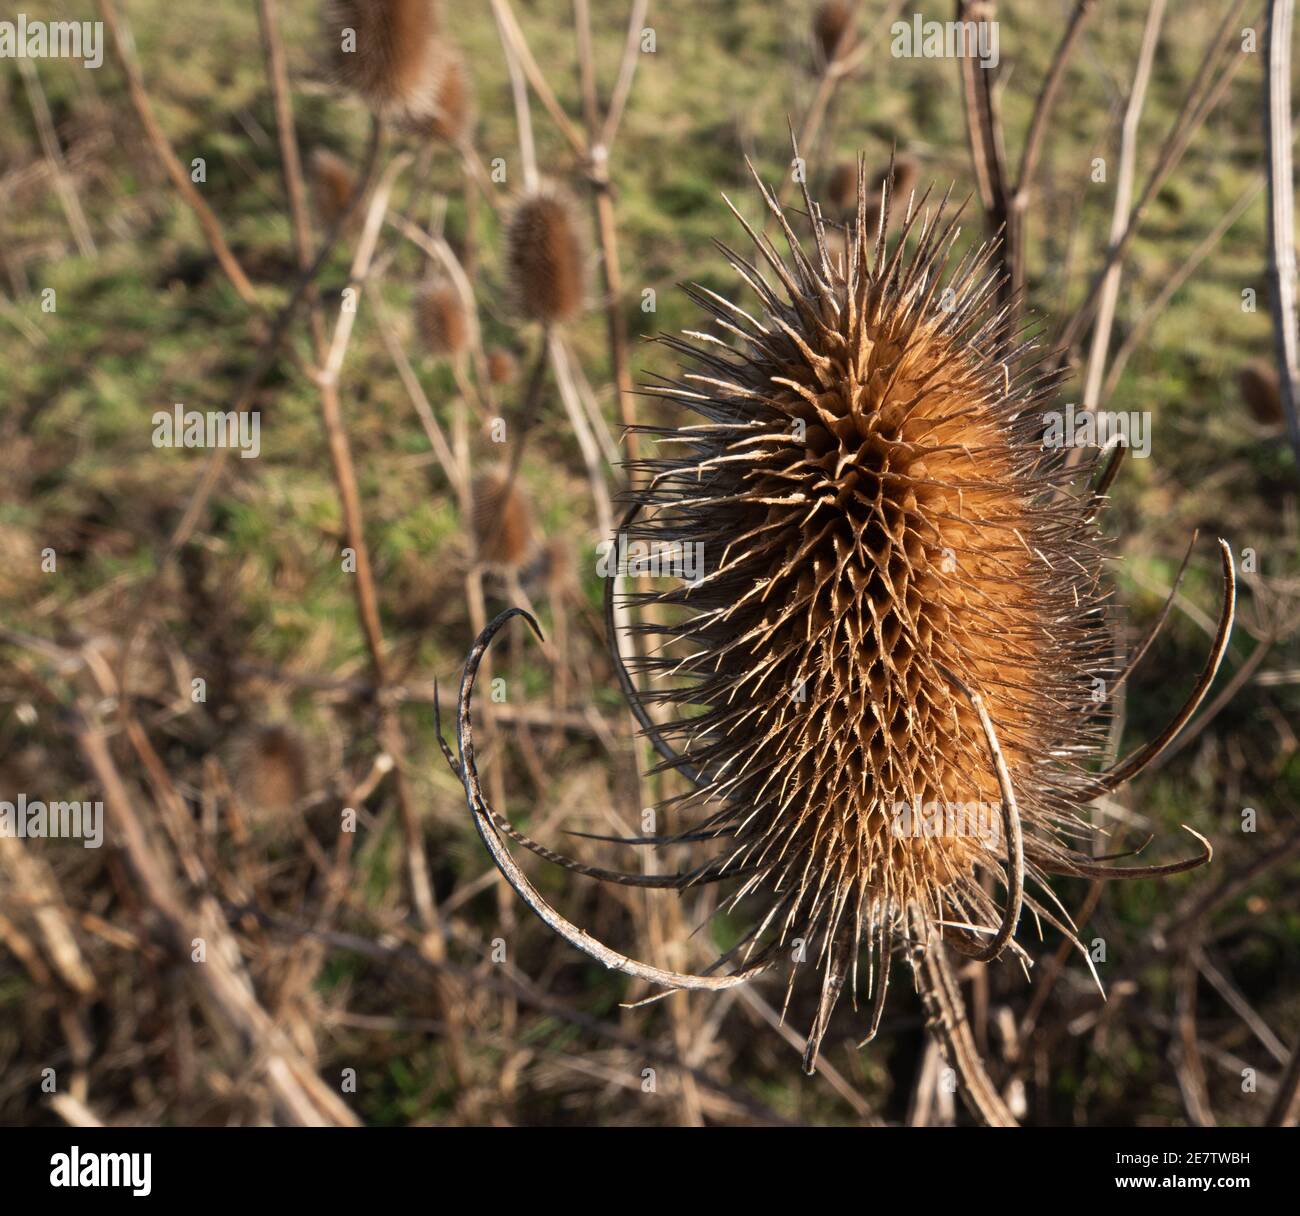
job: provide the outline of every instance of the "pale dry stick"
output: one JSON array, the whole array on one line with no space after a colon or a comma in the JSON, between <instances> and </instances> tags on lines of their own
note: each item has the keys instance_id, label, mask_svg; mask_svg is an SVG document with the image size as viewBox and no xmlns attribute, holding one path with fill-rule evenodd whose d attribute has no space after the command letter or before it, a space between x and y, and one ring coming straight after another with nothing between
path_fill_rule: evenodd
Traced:
<instances>
[{"instance_id":1,"label":"pale dry stick","mask_svg":"<svg viewBox=\"0 0 1300 1216\"><path fill-rule=\"evenodd\" d=\"M1148 13L1131 88L1129 92L1122 121L1119 162L1109 241L1113 249L1126 229L1134 182L1139 126L1164 13L1165 0L1152 0ZM1100 390L1105 368L1122 274L1122 265L1118 261L1109 267L1101 287L1084 384L1082 405L1091 412L1098 407ZM1076 447L1071 450L1068 463L1076 463L1084 449Z\"/></svg>"},{"instance_id":2,"label":"pale dry stick","mask_svg":"<svg viewBox=\"0 0 1300 1216\"><path fill-rule=\"evenodd\" d=\"M357 1118L311 1069L257 1001L241 963L227 924L211 898L203 896L199 908L188 907L180 891L169 859L164 859L149 841L158 837L144 825L110 754L103 729L83 717L76 731L77 742L104 795L116 829L115 834L139 882L142 894L156 915L178 957L189 958L196 937L208 943L207 962L191 969L199 990L208 998L217 1028L223 1024L238 1034L240 1045L259 1059L284 1115L294 1123L311 1126L357 1126Z\"/></svg>"},{"instance_id":3,"label":"pale dry stick","mask_svg":"<svg viewBox=\"0 0 1300 1216\"><path fill-rule=\"evenodd\" d=\"M635 399L629 361L627 325L622 311L623 288L609 163L616 133L640 56L639 41L648 8L647 0L633 1L615 95L603 120L599 113L591 39L589 0L574 0L580 82L587 142L587 175L593 190L593 208L600 249L608 343L628 464L634 468L640 454Z\"/></svg>"},{"instance_id":4,"label":"pale dry stick","mask_svg":"<svg viewBox=\"0 0 1300 1216\"><path fill-rule=\"evenodd\" d=\"M354 592L380 699L388 682L388 665L355 470L338 395L338 383L359 306L359 294L341 307L324 365L313 376L321 392L322 414L334 475L343 510L346 537L355 557ZM412 898L434 957L445 957L445 938L433 897L417 812L414 805L406 769L406 749L395 706L386 703L381 705L380 744L393 760L397 801L405 838L408 875ZM393 184L410 159L406 155L395 156L376 187L351 268L350 288L358 294L370 270ZM452 1034L448 1044L459 1071L463 1070L462 1047ZM449 1002L448 1022L459 1027L459 1020Z\"/></svg>"},{"instance_id":5,"label":"pale dry stick","mask_svg":"<svg viewBox=\"0 0 1300 1216\"><path fill-rule=\"evenodd\" d=\"M1268 72L1265 83L1265 132L1269 153L1268 168L1269 188L1267 217L1269 237L1269 279L1272 290L1272 310L1274 345L1279 373L1279 386L1289 437L1300 478L1300 416L1296 399L1300 393L1300 318L1297 307L1297 271L1294 226L1294 186L1292 152L1291 75L1291 34L1295 0L1271 0L1263 39Z\"/></svg>"},{"instance_id":6,"label":"pale dry stick","mask_svg":"<svg viewBox=\"0 0 1300 1216\"><path fill-rule=\"evenodd\" d=\"M71 1127L84 1128L101 1128L105 1126L103 1122L86 1103L67 1093L53 1095L48 1103L52 1110Z\"/></svg>"},{"instance_id":7,"label":"pale dry stick","mask_svg":"<svg viewBox=\"0 0 1300 1216\"><path fill-rule=\"evenodd\" d=\"M571 121L546 81L530 50L508 0L490 0L507 59L507 65L512 77L512 87L515 71L521 70L574 154L581 159L587 152L581 132ZM531 119L528 118L528 129L531 134Z\"/></svg>"},{"instance_id":8,"label":"pale dry stick","mask_svg":"<svg viewBox=\"0 0 1300 1216\"><path fill-rule=\"evenodd\" d=\"M1199 971L1278 1063L1285 1065L1290 1057L1286 1047L1231 980L1219 970L1203 951L1199 951L1196 960Z\"/></svg>"},{"instance_id":9,"label":"pale dry stick","mask_svg":"<svg viewBox=\"0 0 1300 1216\"><path fill-rule=\"evenodd\" d=\"M1076 4L1038 95L1023 149L1017 180L1010 200L1005 241L1008 248L1007 259L1010 266L1011 311L1007 326L1009 333L1019 332L1019 318L1023 309L1026 280L1026 230L1034 178L1045 137L1066 70L1087 21L1096 7L1096 0L1077 0Z\"/></svg>"},{"instance_id":10,"label":"pale dry stick","mask_svg":"<svg viewBox=\"0 0 1300 1216\"><path fill-rule=\"evenodd\" d=\"M19 70L59 201L82 257L96 256L97 249L78 196L67 169L46 97L36 68L31 59L21 55L17 60Z\"/></svg>"},{"instance_id":11,"label":"pale dry stick","mask_svg":"<svg viewBox=\"0 0 1300 1216\"><path fill-rule=\"evenodd\" d=\"M275 113L281 162L299 271L309 268L312 262L309 212L283 43L280 34L277 0L258 0L258 13ZM309 317L317 360L321 359L325 341L324 323L316 303L314 286L309 286Z\"/></svg>"},{"instance_id":12,"label":"pale dry stick","mask_svg":"<svg viewBox=\"0 0 1300 1216\"><path fill-rule=\"evenodd\" d=\"M131 34L122 28L114 0L96 0L98 9L106 27L112 36L117 58L126 79L130 99L148 140L168 177L194 213L220 266L240 297L254 310L260 312L261 306L253 286L226 240L220 221L196 188L156 117L135 58Z\"/></svg>"},{"instance_id":13,"label":"pale dry stick","mask_svg":"<svg viewBox=\"0 0 1300 1216\"><path fill-rule=\"evenodd\" d=\"M770 1027L790 1046L802 1055L805 1047L804 1038L791 1029L772 1006L751 986L744 986L736 990L740 998L759 1019ZM823 1057L819 1061L817 1074L842 1098L867 1125L878 1126L881 1122L869 1105L832 1063Z\"/></svg>"},{"instance_id":14,"label":"pale dry stick","mask_svg":"<svg viewBox=\"0 0 1300 1216\"><path fill-rule=\"evenodd\" d=\"M403 217L390 215L385 221L430 258L442 266L456 289L469 324L469 344L477 385L473 386L473 394L480 405L480 413L489 414L496 410L495 394L488 373L476 298L468 275L445 237L425 231Z\"/></svg>"},{"instance_id":15,"label":"pale dry stick","mask_svg":"<svg viewBox=\"0 0 1300 1216\"><path fill-rule=\"evenodd\" d=\"M456 462L454 454L404 350L387 307L376 292L374 303L380 336L394 363L399 377L425 432L431 447L457 499L463 518L469 519L469 489Z\"/></svg>"},{"instance_id":16,"label":"pale dry stick","mask_svg":"<svg viewBox=\"0 0 1300 1216\"><path fill-rule=\"evenodd\" d=\"M872 43L860 38L854 46L854 37L861 0L849 0L845 30L831 60L820 75L815 93L801 120L797 136L798 154L805 170L817 151L828 111L838 85L865 59ZM791 172L783 176L776 195L778 202L784 203L799 179ZM890 5L879 20L879 28L888 29L892 16L902 5L902 0L890 0ZM765 213L761 230L765 231L773 221L774 213Z\"/></svg>"},{"instance_id":17,"label":"pale dry stick","mask_svg":"<svg viewBox=\"0 0 1300 1216\"><path fill-rule=\"evenodd\" d=\"M1276 1094L1264 1121L1264 1126L1293 1127L1300 1121L1300 1041L1296 1047L1279 1082Z\"/></svg>"},{"instance_id":18,"label":"pale dry stick","mask_svg":"<svg viewBox=\"0 0 1300 1216\"><path fill-rule=\"evenodd\" d=\"M1197 969L1194 958L1199 954L1199 945L1193 941L1176 968L1175 1044L1174 1055L1175 1074L1189 1118L1194 1125L1204 1127L1217 1127L1217 1121L1210 1101L1205 1071L1199 1046L1196 1018Z\"/></svg>"},{"instance_id":19,"label":"pale dry stick","mask_svg":"<svg viewBox=\"0 0 1300 1216\"><path fill-rule=\"evenodd\" d=\"M940 1040L949 1063L957 1073L963 1098L974 1116L985 1125L999 1127L1017 1127L1016 1120L989 1077L974 1041L957 984L945 956L941 935L929 927L923 915L911 914L913 940L908 949L908 955L931 1032Z\"/></svg>"},{"instance_id":20,"label":"pale dry stick","mask_svg":"<svg viewBox=\"0 0 1300 1216\"><path fill-rule=\"evenodd\" d=\"M1247 0L1235 0L1209 43L1196 77L1189 88L1186 102L1171 125L1153 168L1118 240L1112 242L1082 302L1062 329L1056 343L1061 349L1060 361L1066 359L1091 318L1110 267L1127 256L1128 248L1144 220L1152 200L1181 160L1192 138L1219 101L1246 56L1232 51L1232 41L1224 42L1225 33L1240 14ZM1223 59L1228 63L1216 80L1209 84L1214 68Z\"/></svg>"},{"instance_id":21,"label":"pale dry stick","mask_svg":"<svg viewBox=\"0 0 1300 1216\"><path fill-rule=\"evenodd\" d=\"M535 143L527 90L516 42L508 36L502 6L494 0L493 6L505 57L515 112L524 188L525 192L532 194L538 189L539 183Z\"/></svg>"},{"instance_id":22,"label":"pale dry stick","mask_svg":"<svg viewBox=\"0 0 1300 1216\"><path fill-rule=\"evenodd\" d=\"M1254 184L1245 191L1215 227L1192 252L1175 273L1164 284L1158 294L1133 323L1112 359L1100 395L1101 402L1110 399L1129 360L1142 343L1153 324L1165 310L1173 296L1191 276L1258 196L1264 185L1264 178L1261 174Z\"/></svg>"},{"instance_id":23,"label":"pale dry stick","mask_svg":"<svg viewBox=\"0 0 1300 1216\"><path fill-rule=\"evenodd\" d=\"M606 537L612 536L613 516L611 501L603 470L603 459L598 445L584 414L564 345L559 335L551 332L548 345L552 368L560 394L582 454L596 509L599 535Z\"/></svg>"}]
</instances>

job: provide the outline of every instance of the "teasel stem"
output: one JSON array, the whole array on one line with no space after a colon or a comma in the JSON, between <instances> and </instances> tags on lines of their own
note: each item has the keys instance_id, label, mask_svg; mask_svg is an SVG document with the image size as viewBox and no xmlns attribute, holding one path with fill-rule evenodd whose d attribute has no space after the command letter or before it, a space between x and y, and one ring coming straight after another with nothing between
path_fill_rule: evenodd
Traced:
<instances>
[{"instance_id":1,"label":"teasel stem","mask_svg":"<svg viewBox=\"0 0 1300 1216\"><path fill-rule=\"evenodd\" d=\"M912 909L909 916L911 940L908 947L908 959L926 1015L928 1028L939 1040L950 1065L957 1074L961 1095L972 1115L986 1127L1016 1127L1017 1122L988 1075L972 1034L958 984L945 955L941 935L929 927L925 916Z\"/></svg>"}]
</instances>

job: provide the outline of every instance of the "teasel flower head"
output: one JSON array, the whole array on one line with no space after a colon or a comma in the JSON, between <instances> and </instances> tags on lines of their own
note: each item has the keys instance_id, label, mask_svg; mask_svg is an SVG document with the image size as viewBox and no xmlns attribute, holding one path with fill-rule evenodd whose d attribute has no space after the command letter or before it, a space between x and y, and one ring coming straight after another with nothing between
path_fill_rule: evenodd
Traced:
<instances>
[{"instance_id":1,"label":"teasel flower head","mask_svg":"<svg viewBox=\"0 0 1300 1216\"><path fill-rule=\"evenodd\" d=\"M439 277L427 283L418 290L415 302L415 317L418 336L425 350L436 357L453 358L463 353L468 346L470 338L469 327L463 300L454 283L449 278Z\"/></svg>"},{"instance_id":2,"label":"teasel flower head","mask_svg":"<svg viewBox=\"0 0 1300 1216\"><path fill-rule=\"evenodd\" d=\"M325 21L333 71L339 85L357 94L378 117L398 121L408 125L426 123L435 116L440 87L449 61L446 46L440 34L440 12L436 0L326 0Z\"/></svg>"},{"instance_id":3,"label":"teasel flower head","mask_svg":"<svg viewBox=\"0 0 1300 1216\"><path fill-rule=\"evenodd\" d=\"M547 185L517 200L509 217L506 235L506 259L509 288L516 312L524 318L552 327L574 318L583 307L586 288L585 245L577 219L576 207L569 195L558 186Z\"/></svg>"},{"instance_id":4,"label":"teasel flower head","mask_svg":"<svg viewBox=\"0 0 1300 1216\"><path fill-rule=\"evenodd\" d=\"M1119 464L1113 455L1092 492L1073 494L1096 469L1044 444L1045 410L1058 382L1031 345L1007 333L989 244L957 257L958 221L944 202L899 208L899 234L889 239L892 172L883 182L883 222L868 224L871 194L863 166L844 259L831 261L820 210L804 192L810 234L801 241L772 193L759 186L789 254L734 212L758 252L753 257L719 246L757 305L696 287L687 292L714 319L716 331L662 339L686 361L683 373L648 390L687 417L658 432L662 455L643 462L619 536L671 555L694 555L692 577L631 595L645 639L641 693L622 661L610 580L605 615L620 686L654 747L691 787L662 810L680 832L622 839L627 845L699 844L706 854L682 872L647 876L586 866L527 840L484 802L474 769L468 707L479 656L511 610L489 626L471 654L462 688L459 771L481 835L516 891L569 941L610 966L666 986L721 989L791 959L789 985L812 969L822 992L804 1057L810 1071L842 988L871 996L869 1039L881 1019L894 951L905 947L917 973L939 939L976 960L1028 956L1015 934L1023 908L1060 931L1088 958L1047 882L1050 874L1129 878L1176 872L1208 861L1209 849L1170 865L1113 867L1076 850L1085 803L1125 782L1164 749L1203 698L1225 652L1234 603L1231 552L1220 542L1226 594L1213 652L1186 705L1164 733L1109 769L1099 769L1111 668L1103 563L1108 551L1095 521L1103 487ZM632 885L686 888L727 883L721 911L749 914L749 928L718 963L737 967L731 974L681 975L630 961L577 930L540 899L505 852L508 838L578 872Z\"/></svg>"}]
</instances>

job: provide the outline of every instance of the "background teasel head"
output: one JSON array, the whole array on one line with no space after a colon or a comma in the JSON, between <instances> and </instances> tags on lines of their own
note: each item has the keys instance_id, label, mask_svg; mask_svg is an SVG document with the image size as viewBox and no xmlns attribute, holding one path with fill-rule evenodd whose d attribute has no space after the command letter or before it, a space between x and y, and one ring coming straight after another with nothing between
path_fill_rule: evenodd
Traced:
<instances>
[{"instance_id":1,"label":"background teasel head","mask_svg":"<svg viewBox=\"0 0 1300 1216\"><path fill-rule=\"evenodd\" d=\"M431 123L431 132L435 139L454 146L460 144L468 135L474 119L474 104L473 83L468 63L464 55L458 48L448 45L444 52Z\"/></svg>"},{"instance_id":2,"label":"background teasel head","mask_svg":"<svg viewBox=\"0 0 1300 1216\"><path fill-rule=\"evenodd\" d=\"M525 319L551 326L573 319L583 308L586 286L586 250L577 219L576 207L568 194L558 186L548 185L517 200L511 213L506 230L506 262L509 287L516 312Z\"/></svg>"},{"instance_id":3,"label":"background teasel head","mask_svg":"<svg viewBox=\"0 0 1300 1216\"><path fill-rule=\"evenodd\" d=\"M306 743L300 732L289 722L273 722L248 729L238 735L232 748L230 762L234 771L234 788L240 800L258 820L270 822L289 814L312 790L312 764Z\"/></svg>"},{"instance_id":4,"label":"background teasel head","mask_svg":"<svg viewBox=\"0 0 1300 1216\"><path fill-rule=\"evenodd\" d=\"M472 528L478 559L487 565L514 570L519 569L532 554L534 542L531 505L524 489L510 467L492 467L476 476L471 487L472 509Z\"/></svg>"},{"instance_id":5,"label":"background teasel head","mask_svg":"<svg viewBox=\"0 0 1300 1216\"><path fill-rule=\"evenodd\" d=\"M327 148L315 147L310 156L311 180L314 200L319 219L326 225L332 224L346 213L351 203L356 184L354 174L345 160Z\"/></svg>"},{"instance_id":6,"label":"background teasel head","mask_svg":"<svg viewBox=\"0 0 1300 1216\"><path fill-rule=\"evenodd\" d=\"M468 346L470 337L468 320L463 300L454 283L448 278L440 276L429 281L418 290L415 299L415 322L418 338L426 352L436 357L449 358L462 354Z\"/></svg>"},{"instance_id":7,"label":"background teasel head","mask_svg":"<svg viewBox=\"0 0 1300 1216\"><path fill-rule=\"evenodd\" d=\"M724 987L793 957L789 985L806 966L821 973L821 999L804 1060L809 1070L842 988L871 995L870 1036L879 1024L895 948L906 945L923 989L921 961L939 939L977 960L1028 955L1014 936L1023 907L1082 947L1046 880L1050 874L1139 877L1195 867L1210 853L1165 866L1111 868L1074 849L1085 803L1131 777L1167 744L1203 697L1225 651L1233 607L1231 555L1220 541L1227 592L1213 654L1184 710L1161 738L1101 773L1103 713L1096 681L1113 681L1103 569L1107 548L1094 521L1099 498L1068 492L1094 471L1043 445L1044 409L1057 381L1037 364L1030 344L1008 342L988 244L955 259L959 231L945 204L907 208L896 241L869 220L870 190L863 167L844 261L829 258L819 210L805 193L812 238L802 244L770 191L761 192L791 251L785 257L735 211L760 256L722 250L759 302L757 310L697 287L688 290L723 334L661 339L688 360L681 378L648 391L696 416L659 434L664 455L648 461L620 531L636 541L702 555L702 578L628 597L642 612L671 620L640 625L649 643L637 669L657 679L648 698L670 711L667 725L652 721L619 656L609 589L606 620L625 695L656 748L694 787L664 809L683 830L626 844L703 843L709 855L683 873L649 876L592 868L537 847L488 809L466 756L469 699L478 658L507 612L479 638L462 684L461 771L482 836L517 890L572 942L613 966L672 987ZM723 960L742 968L729 976L683 976L628 962L573 929L507 867L497 832L573 869L611 880L681 889L724 880L732 885L721 910L750 909L750 927Z\"/></svg>"},{"instance_id":8,"label":"background teasel head","mask_svg":"<svg viewBox=\"0 0 1300 1216\"><path fill-rule=\"evenodd\" d=\"M441 37L440 6L433 0L327 0L325 11L326 34L333 72L339 85L357 94L378 117L416 124L429 121L435 114L439 91L448 62L447 49Z\"/></svg>"}]
</instances>

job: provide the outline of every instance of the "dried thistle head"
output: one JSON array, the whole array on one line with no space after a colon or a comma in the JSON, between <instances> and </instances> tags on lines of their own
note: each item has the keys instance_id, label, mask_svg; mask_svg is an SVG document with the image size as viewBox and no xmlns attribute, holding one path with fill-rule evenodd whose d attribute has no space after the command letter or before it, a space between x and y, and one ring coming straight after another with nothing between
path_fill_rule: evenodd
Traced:
<instances>
[{"instance_id":1,"label":"dried thistle head","mask_svg":"<svg viewBox=\"0 0 1300 1216\"><path fill-rule=\"evenodd\" d=\"M463 300L454 283L449 278L437 277L418 289L415 301L415 317L417 333L424 348L429 354L442 358L454 357L464 352L469 342L469 327Z\"/></svg>"},{"instance_id":2,"label":"dried thistle head","mask_svg":"<svg viewBox=\"0 0 1300 1216\"><path fill-rule=\"evenodd\" d=\"M439 7L435 0L328 0L325 9L326 32L333 70L339 85L357 94L377 116L410 124L430 120L435 113L438 94L448 60L441 36Z\"/></svg>"},{"instance_id":3,"label":"dried thistle head","mask_svg":"<svg viewBox=\"0 0 1300 1216\"><path fill-rule=\"evenodd\" d=\"M356 183L351 168L340 156L323 147L316 147L311 154L309 165L314 199L317 211L322 223L330 226L345 213L351 201Z\"/></svg>"},{"instance_id":4,"label":"dried thistle head","mask_svg":"<svg viewBox=\"0 0 1300 1216\"><path fill-rule=\"evenodd\" d=\"M821 999L804 1060L810 1070L841 989L872 994L871 1035L879 1024L896 946L920 958L939 936L975 960L1028 956L1014 935L1025 906L1084 952L1047 876L1139 877L1191 869L1210 854L1161 866L1112 868L1070 847L1086 826L1080 808L1138 773L1168 745L1205 695L1226 649L1234 605L1231 553L1221 540L1225 602L1211 657L1184 708L1161 736L1099 772L1110 662L1098 497L1119 463L1112 457L1095 492L1072 494L1094 470L1043 444L1043 408L1056 383L996 312L992 245L956 257L957 219L920 201L891 244L887 224L868 224L869 193L863 168L844 260L831 260L819 208L804 194L812 234L802 243L769 190L761 193L790 250L786 256L735 212L758 251L755 259L721 248L758 303L739 304L697 286L688 294L716 320L717 333L661 339L687 360L682 375L648 391L695 417L659 433L662 455L645 462L619 536L692 566L689 578L628 597L642 611L651 692L639 694L620 657L610 590L605 613L621 685L652 744L692 788L661 808L678 832L622 839L629 845L703 844L708 854L685 872L649 875L590 867L532 843L485 804L474 767L468 705L481 652L514 609L492 622L471 654L460 700L461 773L482 838L517 892L566 939L610 966L666 986L721 989L788 959L821 972ZM500 838L512 839L575 871L630 885L684 888L727 882L722 910L750 909L750 928L722 960L740 968L729 975L679 975L626 959L565 922L523 879ZM668 721L654 721L642 701L664 706Z\"/></svg>"},{"instance_id":5,"label":"dried thistle head","mask_svg":"<svg viewBox=\"0 0 1300 1216\"><path fill-rule=\"evenodd\" d=\"M1273 427L1281 425L1284 419L1277 370L1270 364L1261 360L1254 360L1242 367L1238 374L1238 385L1243 399L1255 421L1265 426Z\"/></svg>"},{"instance_id":6,"label":"dried thistle head","mask_svg":"<svg viewBox=\"0 0 1300 1216\"><path fill-rule=\"evenodd\" d=\"M521 198L515 205L508 222L506 236L507 274L515 310L523 317L551 327L574 318L583 307L585 292L585 250L572 199L558 187L548 186Z\"/></svg>"},{"instance_id":7,"label":"dried thistle head","mask_svg":"<svg viewBox=\"0 0 1300 1216\"><path fill-rule=\"evenodd\" d=\"M478 559L488 565L517 570L527 561L533 549L532 509L524 490L510 469L500 467L487 470L475 477L471 488L472 504L472 530Z\"/></svg>"}]
</instances>

